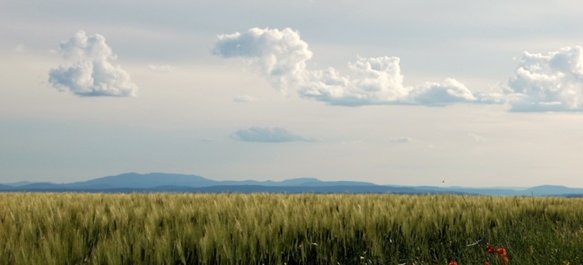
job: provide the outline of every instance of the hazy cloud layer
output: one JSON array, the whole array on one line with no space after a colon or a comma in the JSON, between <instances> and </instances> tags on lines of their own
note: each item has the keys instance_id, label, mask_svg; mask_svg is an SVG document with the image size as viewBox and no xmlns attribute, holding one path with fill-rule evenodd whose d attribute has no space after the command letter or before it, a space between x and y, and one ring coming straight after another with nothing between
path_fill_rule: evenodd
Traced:
<instances>
[{"instance_id":1,"label":"hazy cloud layer","mask_svg":"<svg viewBox=\"0 0 583 265\"><path fill-rule=\"evenodd\" d=\"M22 44L18 44L18 45L14 47L13 51L19 53L27 52L26 51L26 49L24 45Z\"/></svg>"},{"instance_id":2,"label":"hazy cloud layer","mask_svg":"<svg viewBox=\"0 0 583 265\"><path fill-rule=\"evenodd\" d=\"M119 65L115 64L116 57L113 53L111 48L107 45L103 36L98 34L87 36L84 31L78 31L72 38L60 44L60 51L68 63L66 63L49 71L49 81L53 86L61 91L68 91L79 96L113 96L118 97L135 96L138 90L137 86L131 82L129 74L122 69Z\"/></svg>"},{"instance_id":3,"label":"hazy cloud layer","mask_svg":"<svg viewBox=\"0 0 583 265\"><path fill-rule=\"evenodd\" d=\"M312 142L316 141L315 139L305 138L305 137L294 134L283 128L278 127L270 128L253 127L251 128L239 130L232 134L232 137L237 140L247 142L261 142L274 143L293 142L297 141Z\"/></svg>"},{"instance_id":4,"label":"hazy cloud layer","mask_svg":"<svg viewBox=\"0 0 583 265\"><path fill-rule=\"evenodd\" d=\"M174 68L172 66L168 65L149 64L147 65L149 69L156 72L165 73L171 72Z\"/></svg>"},{"instance_id":5,"label":"hazy cloud layer","mask_svg":"<svg viewBox=\"0 0 583 265\"><path fill-rule=\"evenodd\" d=\"M473 141L478 142L486 142L486 138L478 134L472 133L468 133L467 136L470 137Z\"/></svg>"},{"instance_id":6,"label":"hazy cloud layer","mask_svg":"<svg viewBox=\"0 0 583 265\"><path fill-rule=\"evenodd\" d=\"M508 82L508 93L512 95L511 105L513 111L583 111L583 48L579 46L563 48L559 50L545 54L536 54L525 52L519 60L519 64L514 74Z\"/></svg>"},{"instance_id":7,"label":"hazy cloud layer","mask_svg":"<svg viewBox=\"0 0 583 265\"><path fill-rule=\"evenodd\" d=\"M247 95L240 95L233 98L233 101L237 103L244 103L253 102L257 101L257 99L251 96Z\"/></svg>"},{"instance_id":8,"label":"hazy cloud layer","mask_svg":"<svg viewBox=\"0 0 583 265\"><path fill-rule=\"evenodd\" d=\"M260 70L277 90L284 92L290 89L297 89L300 96L313 99L335 105L348 105L353 106L383 104L423 105L440 106L458 103L496 103L501 102L498 98L488 95L473 93L462 83L449 78L440 83L426 83L419 86L404 86L398 57L389 57L359 58L354 62L348 64L350 71L348 75L343 75L333 68L311 71L306 68L306 62L313 56L307 45L300 37L298 32L287 28L281 30L252 28L248 32L228 34L219 36L212 53L226 58L240 57L258 66Z\"/></svg>"},{"instance_id":9,"label":"hazy cloud layer","mask_svg":"<svg viewBox=\"0 0 583 265\"><path fill-rule=\"evenodd\" d=\"M409 137L399 137L395 138L391 138L390 141L393 143L408 143L413 142L413 139Z\"/></svg>"}]
</instances>

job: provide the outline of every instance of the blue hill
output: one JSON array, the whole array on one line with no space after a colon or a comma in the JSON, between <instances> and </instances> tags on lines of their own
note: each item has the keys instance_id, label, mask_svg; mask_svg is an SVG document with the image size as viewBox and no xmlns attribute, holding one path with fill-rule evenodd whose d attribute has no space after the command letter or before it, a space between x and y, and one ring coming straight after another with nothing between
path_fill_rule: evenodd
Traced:
<instances>
[{"instance_id":1,"label":"blue hill","mask_svg":"<svg viewBox=\"0 0 583 265\"><path fill-rule=\"evenodd\" d=\"M61 184L49 183L37 183L21 182L10 184L0 184L0 191L39 191L62 192L184 192L240 192L244 193L253 192L306 193L388 193L411 194L441 194L445 193L454 194L481 195L510 196L565 196L574 197L583 196L583 189L560 186L548 185L539 186L526 189L498 188L467 188L463 187L403 186L378 185L373 183L356 181L324 181L314 178L298 178L281 181L257 181L253 180L235 181L217 181L194 175L159 173L126 173L118 175L102 177L86 181Z\"/></svg>"}]
</instances>

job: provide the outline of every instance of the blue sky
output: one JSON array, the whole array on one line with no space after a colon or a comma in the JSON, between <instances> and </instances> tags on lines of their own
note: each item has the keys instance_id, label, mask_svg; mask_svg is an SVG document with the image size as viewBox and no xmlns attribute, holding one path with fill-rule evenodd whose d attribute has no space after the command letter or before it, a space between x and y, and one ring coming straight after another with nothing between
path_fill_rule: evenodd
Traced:
<instances>
[{"instance_id":1,"label":"blue sky","mask_svg":"<svg viewBox=\"0 0 583 265\"><path fill-rule=\"evenodd\" d=\"M1 1L0 6L0 183L23 181L71 182L127 172L162 172L195 174L218 180L233 179L280 180L298 177L314 177L326 180L361 180L384 184L473 186L530 186L550 183L583 188L578 156L583 147L583 36L583 5L572 1L328 1Z\"/></svg>"}]
</instances>

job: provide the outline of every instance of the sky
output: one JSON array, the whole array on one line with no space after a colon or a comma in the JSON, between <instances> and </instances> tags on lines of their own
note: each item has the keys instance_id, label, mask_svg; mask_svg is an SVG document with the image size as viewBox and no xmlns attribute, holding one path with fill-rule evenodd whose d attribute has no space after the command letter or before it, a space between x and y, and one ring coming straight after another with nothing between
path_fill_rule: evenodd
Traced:
<instances>
[{"instance_id":1,"label":"sky","mask_svg":"<svg viewBox=\"0 0 583 265\"><path fill-rule=\"evenodd\" d=\"M583 2L507 0L503 1L449 0L378 1L374 0L188 1L70 0L50 1L0 1L0 184L24 181L73 182L130 172L158 172L192 174L218 180L280 180L310 176L324 180L358 180L380 184L485 187L526 187L547 184L583 187L579 154L583 148L583 33Z\"/></svg>"}]
</instances>

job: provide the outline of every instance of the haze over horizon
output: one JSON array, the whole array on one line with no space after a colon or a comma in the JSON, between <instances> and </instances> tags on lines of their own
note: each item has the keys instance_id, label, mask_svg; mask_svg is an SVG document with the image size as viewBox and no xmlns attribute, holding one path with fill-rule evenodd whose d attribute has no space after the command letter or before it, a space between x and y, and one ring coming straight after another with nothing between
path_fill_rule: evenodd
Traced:
<instances>
[{"instance_id":1,"label":"haze over horizon","mask_svg":"<svg viewBox=\"0 0 583 265\"><path fill-rule=\"evenodd\" d=\"M578 158L583 146L583 43L583 4L570 1L534 2L518 0L495 2L450 0L439 2L420 0L402 2L341 0L253 1L103 1L91 2L67 0L55 2L35 1L0 1L0 179L0 183L27 181L73 182L130 172L164 172L197 175L216 180L275 180L310 177L326 180L349 180L398 185L460 186L471 187L530 187L544 184L583 187Z\"/></svg>"}]
</instances>

